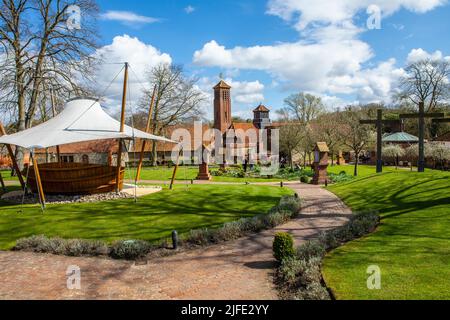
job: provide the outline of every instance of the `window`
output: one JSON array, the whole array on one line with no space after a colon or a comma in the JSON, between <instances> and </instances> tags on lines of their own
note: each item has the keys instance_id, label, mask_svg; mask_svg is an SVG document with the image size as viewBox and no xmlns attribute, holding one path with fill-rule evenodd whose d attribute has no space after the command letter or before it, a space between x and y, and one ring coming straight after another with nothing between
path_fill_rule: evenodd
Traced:
<instances>
[{"instance_id":1,"label":"window","mask_svg":"<svg viewBox=\"0 0 450 320\"><path fill-rule=\"evenodd\" d=\"M89 156L85 154L82 156L82 163L85 164L89 164Z\"/></svg>"},{"instance_id":2,"label":"window","mask_svg":"<svg viewBox=\"0 0 450 320\"><path fill-rule=\"evenodd\" d=\"M62 163L74 163L74 156L60 156L60 159Z\"/></svg>"}]
</instances>

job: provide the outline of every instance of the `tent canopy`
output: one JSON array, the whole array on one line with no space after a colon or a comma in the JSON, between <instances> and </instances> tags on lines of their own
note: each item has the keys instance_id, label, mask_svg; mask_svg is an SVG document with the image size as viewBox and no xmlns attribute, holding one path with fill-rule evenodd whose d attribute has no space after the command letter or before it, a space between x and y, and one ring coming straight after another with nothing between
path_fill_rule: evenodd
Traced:
<instances>
[{"instance_id":1,"label":"tent canopy","mask_svg":"<svg viewBox=\"0 0 450 320\"><path fill-rule=\"evenodd\" d=\"M114 119L103 110L98 101L91 99L76 99L68 102L62 112L48 121L32 128L10 135L0 136L0 144L7 144L14 145L30 149L39 149L74 143L108 139L131 139L136 138L173 143L178 143L169 139L149 134L139 130L126 126L123 133L120 132L120 122Z\"/></svg>"}]
</instances>

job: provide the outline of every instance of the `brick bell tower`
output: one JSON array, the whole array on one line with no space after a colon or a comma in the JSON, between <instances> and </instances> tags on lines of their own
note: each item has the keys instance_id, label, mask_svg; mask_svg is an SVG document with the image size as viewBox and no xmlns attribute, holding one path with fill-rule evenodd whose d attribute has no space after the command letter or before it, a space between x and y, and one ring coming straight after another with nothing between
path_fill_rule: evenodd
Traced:
<instances>
[{"instance_id":1,"label":"brick bell tower","mask_svg":"<svg viewBox=\"0 0 450 320\"><path fill-rule=\"evenodd\" d=\"M231 106L231 96L230 92L232 88L222 80L214 87L214 128L220 130L223 134L230 127L232 123Z\"/></svg>"}]
</instances>

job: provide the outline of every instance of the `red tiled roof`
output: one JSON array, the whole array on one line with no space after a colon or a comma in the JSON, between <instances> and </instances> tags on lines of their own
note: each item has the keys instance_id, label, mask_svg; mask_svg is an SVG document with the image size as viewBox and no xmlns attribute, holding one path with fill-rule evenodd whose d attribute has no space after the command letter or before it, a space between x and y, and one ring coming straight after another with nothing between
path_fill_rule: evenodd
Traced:
<instances>
[{"instance_id":1,"label":"red tiled roof","mask_svg":"<svg viewBox=\"0 0 450 320\"><path fill-rule=\"evenodd\" d=\"M252 111L255 112L270 112L270 110L265 106L261 104L257 107L257 108Z\"/></svg>"},{"instance_id":2,"label":"red tiled roof","mask_svg":"<svg viewBox=\"0 0 450 320\"><path fill-rule=\"evenodd\" d=\"M222 80L213 88L215 89L220 88L231 89L231 86L230 86L225 82Z\"/></svg>"}]
</instances>

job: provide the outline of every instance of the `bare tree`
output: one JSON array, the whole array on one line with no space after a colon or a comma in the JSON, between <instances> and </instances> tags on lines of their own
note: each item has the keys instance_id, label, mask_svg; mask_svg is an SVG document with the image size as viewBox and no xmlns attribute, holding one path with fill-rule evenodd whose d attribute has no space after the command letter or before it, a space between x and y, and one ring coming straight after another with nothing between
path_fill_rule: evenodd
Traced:
<instances>
[{"instance_id":1,"label":"bare tree","mask_svg":"<svg viewBox=\"0 0 450 320\"><path fill-rule=\"evenodd\" d=\"M361 125L359 121L368 116L366 114L360 107L348 107L346 110L340 113L341 125L339 126L343 144L349 148L354 152L355 156L355 161L354 176L358 176L358 171L359 159L362 152L370 143L374 139L373 131L370 131L365 125Z\"/></svg>"},{"instance_id":2,"label":"bare tree","mask_svg":"<svg viewBox=\"0 0 450 320\"><path fill-rule=\"evenodd\" d=\"M97 36L95 22L98 10L94 0L1 0L0 9L0 55L3 54L5 67L1 82L8 88L3 98L3 108L11 108L15 111L13 115L16 120L16 130L21 131L31 127L37 113L44 110L43 107L52 95L65 98L72 93L78 95L87 91L86 86L81 85L92 71L93 59L92 51L96 46ZM71 23L74 8L79 9L82 18L80 27ZM18 156L20 163L23 157L20 151ZM78 81L82 76L84 81Z\"/></svg>"},{"instance_id":3,"label":"bare tree","mask_svg":"<svg viewBox=\"0 0 450 320\"><path fill-rule=\"evenodd\" d=\"M286 155L288 159L289 166L293 169L294 161L294 155L301 150L301 147L305 137L304 127L298 123L294 122L285 122L280 129L280 152Z\"/></svg>"},{"instance_id":4,"label":"bare tree","mask_svg":"<svg viewBox=\"0 0 450 320\"><path fill-rule=\"evenodd\" d=\"M307 124L314 119L324 112L324 106L320 97L315 96L310 94L300 93L289 95L291 96L285 99L285 103L286 107L283 112L292 114L292 117L303 124Z\"/></svg>"},{"instance_id":5,"label":"bare tree","mask_svg":"<svg viewBox=\"0 0 450 320\"><path fill-rule=\"evenodd\" d=\"M331 155L332 159L332 165L334 165L334 157L339 150L342 145L342 141L340 133L341 117L338 111L331 113L326 113L318 117L314 127L314 129L319 140L326 142L330 150Z\"/></svg>"},{"instance_id":6,"label":"bare tree","mask_svg":"<svg viewBox=\"0 0 450 320\"><path fill-rule=\"evenodd\" d=\"M152 130L153 134L162 135L169 126L175 125L188 120L201 119L203 114L201 108L206 99L203 93L196 86L197 80L185 77L182 66L164 64L160 64L149 71L148 76L152 89L156 84L157 92L152 117ZM141 113L146 114L153 90L145 90L141 105ZM157 157L157 143L153 141L152 152L152 159L153 165L156 165Z\"/></svg>"},{"instance_id":7,"label":"bare tree","mask_svg":"<svg viewBox=\"0 0 450 320\"><path fill-rule=\"evenodd\" d=\"M405 68L406 74L400 81L400 87L401 91L398 97L401 100L409 100L417 106L422 102L424 102L426 107L426 112L430 112L435 110L438 104L449 97L450 89L450 84L449 80L450 72L450 64L447 60L425 59L410 64Z\"/></svg>"}]
</instances>

